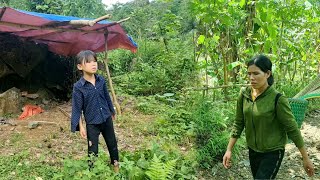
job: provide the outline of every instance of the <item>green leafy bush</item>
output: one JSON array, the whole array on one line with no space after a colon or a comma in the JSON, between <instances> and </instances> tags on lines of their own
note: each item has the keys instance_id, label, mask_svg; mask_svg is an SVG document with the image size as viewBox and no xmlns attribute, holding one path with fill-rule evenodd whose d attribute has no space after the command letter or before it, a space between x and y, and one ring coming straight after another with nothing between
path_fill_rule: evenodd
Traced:
<instances>
[{"instance_id":1,"label":"green leafy bush","mask_svg":"<svg viewBox=\"0 0 320 180\"><path fill-rule=\"evenodd\" d=\"M209 168L217 161L221 161L227 146L228 141L230 137L230 129L231 123L235 113L235 106L234 102L225 102L211 101L212 98L206 96L204 97L198 94L195 94L185 101L187 102L189 108L188 110L191 115L189 120L194 122L194 129L196 136L195 142L197 147L197 153L198 151L197 159L199 163L201 168ZM236 155L239 148L237 148L242 146L242 142L239 142L234 151Z\"/></svg>"},{"instance_id":2,"label":"green leafy bush","mask_svg":"<svg viewBox=\"0 0 320 180\"><path fill-rule=\"evenodd\" d=\"M127 180L162 179L195 179L195 167L193 163L191 163L191 159L184 158L175 148L174 146L170 146L170 148L166 150L165 144L152 143L151 146L139 151L131 152L121 152L120 157L120 172L116 173L113 171L112 166L108 164L109 160L106 153L100 153L97 158L92 158L84 157L78 160L69 158L64 161L64 165L60 172L55 174L54 179L58 180L63 179L104 179ZM90 171L88 168L88 159L94 160L94 166Z\"/></svg>"},{"instance_id":3,"label":"green leafy bush","mask_svg":"<svg viewBox=\"0 0 320 180\"><path fill-rule=\"evenodd\" d=\"M193 59L192 49L186 47L186 43L172 40L170 46L172 50L170 51L166 51L161 43L156 41L147 41L147 43L141 42L141 46L139 46L139 51L144 52L142 53L138 52L137 54L133 55L123 51L114 51L110 56L111 61L110 64L111 70L115 76L113 79L125 92L136 95L146 95L163 94L167 92L175 92L181 89L187 85L194 82L196 76L195 71L195 66L196 64ZM179 47L181 51L178 51Z\"/></svg>"},{"instance_id":4,"label":"green leafy bush","mask_svg":"<svg viewBox=\"0 0 320 180\"><path fill-rule=\"evenodd\" d=\"M162 156L158 157L155 154L151 162L150 166L146 172L145 172L148 177L152 180L163 180L172 179L176 162L176 160L170 160L164 163L164 162L161 161Z\"/></svg>"}]
</instances>

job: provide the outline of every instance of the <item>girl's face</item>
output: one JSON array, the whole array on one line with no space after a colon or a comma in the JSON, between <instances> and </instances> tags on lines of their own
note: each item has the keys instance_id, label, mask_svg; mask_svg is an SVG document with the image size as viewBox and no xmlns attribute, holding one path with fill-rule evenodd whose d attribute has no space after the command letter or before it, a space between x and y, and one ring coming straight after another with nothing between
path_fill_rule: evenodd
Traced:
<instances>
[{"instance_id":1,"label":"girl's face","mask_svg":"<svg viewBox=\"0 0 320 180\"><path fill-rule=\"evenodd\" d=\"M259 89L263 87L268 86L268 84L267 80L271 74L271 72L270 71L266 72L263 72L260 68L253 64L248 67L248 75L251 86L254 89Z\"/></svg>"},{"instance_id":2,"label":"girl's face","mask_svg":"<svg viewBox=\"0 0 320 180\"><path fill-rule=\"evenodd\" d=\"M83 73L90 74L95 74L97 71L98 67L96 59L92 56L89 56L87 61L87 63L85 59L82 64L78 64L77 66L79 70L83 71Z\"/></svg>"}]
</instances>

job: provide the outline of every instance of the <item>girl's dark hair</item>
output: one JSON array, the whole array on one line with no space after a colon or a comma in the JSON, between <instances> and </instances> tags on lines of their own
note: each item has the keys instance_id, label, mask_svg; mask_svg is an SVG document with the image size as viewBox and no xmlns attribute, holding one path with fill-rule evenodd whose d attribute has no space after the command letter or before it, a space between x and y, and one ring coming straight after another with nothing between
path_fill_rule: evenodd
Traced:
<instances>
[{"instance_id":1,"label":"girl's dark hair","mask_svg":"<svg viewBox=\"0 0 320 180\"><path fill-rule=\"evenodd\" d=\"M249 61L247 63L247 67L252 66L250 65L255 65L262 70L262 71L266 73L266 72L270 71L271 73L268 79L267 80L269 85L271 86L274 82L274 78L272 74L272 64L271 60L267 57L263 55L259 55L257 56L256 56Z\"/></svg>"},{"instance_id":2,"label":"girl's dark hair","mask_svg":"<svg viewBox=\"0 0 320 180\"><path fill-rule=\"evenodd\" d=\"M89 57L92 56L94 57L95 61L97 61L97 59L96 55L93 51L89 50L85 50L80 52L77 54L77 64L81 64L85 62L86 63L90 62L89 61Z\"/></svg>"}]
</instances>

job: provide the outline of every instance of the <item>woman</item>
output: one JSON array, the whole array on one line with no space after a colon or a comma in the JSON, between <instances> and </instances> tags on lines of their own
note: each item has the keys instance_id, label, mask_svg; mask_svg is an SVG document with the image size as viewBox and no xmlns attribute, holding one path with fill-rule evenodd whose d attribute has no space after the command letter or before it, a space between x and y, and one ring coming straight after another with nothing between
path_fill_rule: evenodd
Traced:
<instances>
[{"instance_id":1,"label":"woman","mask_svg":"<svg viewBox=\"0 0 320 180\"><path fill-rule=\"evenodd\" d=\"M249 149L249 157L252 175L254 179L274 179L276 176L282 161L288 137L293 141L298 148L303 158L303 165L305 170L309 176L314 176L314 167L307 154L302 137L290 108L287 98L280 96L276 104L276 97L278 93L273 87L273 78L271 70L272 66L270 59L263 55L259 55L248 62L247 66L248 70L248 74L251 86L247 88L242 88L237 103L237 110L236 115L227 149L223 158L223 164L225 168L229 168L231 165L230 161L233 147L245 127L246 142Z\"/></svg>"}]
</instances>

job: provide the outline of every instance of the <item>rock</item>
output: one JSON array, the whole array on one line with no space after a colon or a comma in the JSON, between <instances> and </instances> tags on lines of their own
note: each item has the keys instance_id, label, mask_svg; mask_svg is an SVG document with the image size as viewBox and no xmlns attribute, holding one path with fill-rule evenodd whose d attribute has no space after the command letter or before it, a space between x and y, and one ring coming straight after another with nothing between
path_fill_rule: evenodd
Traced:
<instances>
[{"instance_id":1,"label":"rock","mask_svg":"<svg viewBox=\"0 0 320 180\"><path fill-rule=\"evenodd\" d=\"M8 121L7 119L7 124L11 125L12 126L17 126L17 124L15 120L11 119L9 119Z\"/></svg>"},{"instance_id":2,"label":"rock","mask_svg":"<svg viewBox=\"0 0 320 180\"><path fill-rule=\"evenodd\" d=\"M18 124L14 121L16 120L10 119L6 119L2 117L0 117L0 125L4 125L7 124L12 126L16 126Z\"/></svg>"},{"instance_id":3,"label":"rock","mask_svg":"<svg viewBox=\"0 0 320 180\"><path fill-rule=\"evenodd\" d=\"M22 91L21 94L22 97L24 97L29 94L28 93L27 91Z\"/></svg>"},{"instance_id":4,"label":"rock","mask_svg":"<svg viewBox=\"0 0 320 180\"><path fill-rule=\"evenodd\" d=\"M31 99L35 99L39 97L39 95L37 94L27 94L26 97Z\"/></svg>"},{"instance_id":5,"label":"rock","mask_svg":"<svg viewBox=\"0 0 320 180\"><path fill-rule=\"evenodd\" d=\"M316 146L317 150L320 150L320 144L317 144Z\"/></svg>"},{"instance_id":6,"label":"rock","mask_svg":"<svg viewBox=\"0 0 320 180\"><path fill-rule=\"evenodd\" d=\"M50 101L45 99L44 97L42 100L42 102L44 105L48 105Z\"/></svg>"},{"instance_id":7,"label":"rock","mask_svg":"<svg viewBox=\"0 0 320 180\"><path fill-rule=\"evenodd\" d=\"M28 125L29 130L30 129L33 129L39 126L39 123L37 122L30 122Z\"/></svg>"},{"instance_id":8,"label":"rock","mask_svg":"<svg viewBox=\"0 0 320 180\"><path fill-rule=\"evenodd\" d=\"M295 171L294 170L290 168L289 170L288 168L288 172L291 174L295 173Z\"/></svg>"},{"instance_id":9,"label":"rock","mask_svg":"<svg viewBox=\"0 0 320 180\"><path fill-rule=\"evenodd\" d=\"M250 165L250 164L249 160L244 160L240 162L239 163L239 164L243 164L244 166L249 167Z\"/></svg>"},{"instance_id":10,"label":"rock","mask_svg":"<svg viewBox=\"0 0 320 180\"><path fill-rule=\"evenodd\" d=\"M8 90L1 94L0 95L0 116L2 116L6 114L10 114L19 113L20 111L18 107L19 107L20 101L20 90L14 87Z\"/></svg>"}]
</instances>

